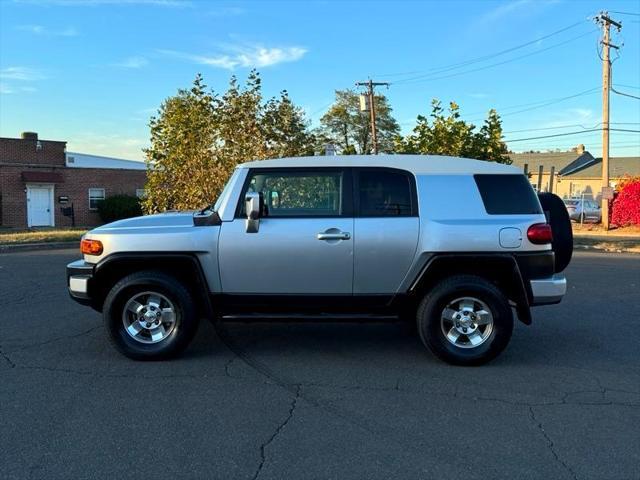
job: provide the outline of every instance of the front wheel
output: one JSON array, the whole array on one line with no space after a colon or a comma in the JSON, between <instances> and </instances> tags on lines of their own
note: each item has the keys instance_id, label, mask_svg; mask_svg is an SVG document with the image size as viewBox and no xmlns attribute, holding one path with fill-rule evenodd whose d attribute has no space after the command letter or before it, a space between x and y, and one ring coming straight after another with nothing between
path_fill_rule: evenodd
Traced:
<instances>
[{"instance_id":1,"label":"front wheel","mask_svg":"<svg viewBox=\"0 0 640 480\"><path fill-rule=\"evenodd\" d=\"M438 357L448 363L456 365L481 365L491 360L504 350L510 339L513 328L513 316L508 300L496 286L483 278L469 275L456 275L443 280L424 297L417 312L417 325L422 342Z\"/></svg>"},{"instance_id":2,"label":"front wheel","mask_svg":"<svg viewBox=\"0 0 640 480\"><path fill-rule=\"evenodd\" d=\"M197 330L198 318L192 296L182 283L170 276L158 271L144 271L134 273L117 282L107 296L103 310L105 325L110 339L115 347L127 357L138 360L160 360L172 357L180 353L187 347Z\"/></svg>"}]
</instances>

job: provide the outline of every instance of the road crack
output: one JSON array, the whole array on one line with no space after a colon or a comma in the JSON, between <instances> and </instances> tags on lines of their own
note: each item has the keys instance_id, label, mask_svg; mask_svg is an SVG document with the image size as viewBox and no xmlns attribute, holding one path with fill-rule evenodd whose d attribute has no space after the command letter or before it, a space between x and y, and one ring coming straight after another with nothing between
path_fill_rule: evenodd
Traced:
<instances>
[{"instance_id":1,"label":"road crack","mask_svg":"<svg viewBox=\"0 0 640 480\"><path fill-rule=\"evenodd\" d=\"M268 440L260 445L260 462L251 480L256 480L260 474L266 462L266 449L284 429L292 418L300 398L300 388L299 384L296 388L296 393L291 402L287 417L277 427L271 436L267 439Z\"/></svg>"},{"instance_id":2,"label":"road crack","mask_svg":"<svg viewBox=\"0 0 640 480\"><path fill-rule=\"evenodd\" d=\"M14 368L17 366L16 365L7 354L3 351L1 345L0 348L0 355L7 363L10 367L10 368Z\"/></svg>"},{"instance_id":3,"label":"road crack","mask_svg":"<svg viewBox=\"0 0 640 480\"><path fill-rule=\"evenodd\" d=\"M92 327L87 330L74 334L56 337L46 340L37 343L24 345L11 351L14 352L25 350L36 347L40 347L46 345L62 340L75 339L89 334L96 330L102 328L102 325L98 325L93 327Z\"/></svg>"},{"instance_id":4,"label":"road crack","mask_svg":"<svg viewBox=\"0 0 640 480\"><path fill-rule=\"evenodd\" d=\"M575 480L579 480L576 474L573 470L565 461L561 459L556 450L555 445L553 441L545 430L543 426L541 421L536 418L534 410L532 406L529 406L529 415L531 419L537 427L545 439L547 443L548 448L554 457L557 462L561 464L564 468L571 476Z\"/></svg>"}]
</instances>

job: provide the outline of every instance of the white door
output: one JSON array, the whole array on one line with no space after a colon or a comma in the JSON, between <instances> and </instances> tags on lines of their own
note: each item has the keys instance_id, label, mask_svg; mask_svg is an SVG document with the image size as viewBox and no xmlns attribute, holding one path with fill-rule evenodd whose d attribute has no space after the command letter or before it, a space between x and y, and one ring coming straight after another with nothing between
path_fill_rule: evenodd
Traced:
<instances>
[{"instance_id":1,"label":"white door","mask_svg":"<svg viewBox=\"0 0 640 480\"><path fill-rule=\"evenodd\" d=\"M53 191L53 186L29 186L27 189L27 195L28 227L43 226L53 226L53 207L52 203Z\"/></svg>"}]
</instances>

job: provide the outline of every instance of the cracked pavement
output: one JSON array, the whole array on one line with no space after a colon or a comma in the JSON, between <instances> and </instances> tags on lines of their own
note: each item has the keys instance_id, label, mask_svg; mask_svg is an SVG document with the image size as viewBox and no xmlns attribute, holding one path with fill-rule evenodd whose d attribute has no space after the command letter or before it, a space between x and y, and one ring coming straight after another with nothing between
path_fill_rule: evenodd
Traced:
<instances>
[{"instance_id":1,"label":"cracked pavement","mask_svg":"<svg viewBox=\"0 0 640 480\"><path fill-rule=\"evenodd\" d=\"M399 324L225 324L215 327L205 321L184 357L170 362L135 363L121 356L111 348L102 331L100 315L69 300L65 288L64 265L78 256L75 251L0 253L0 479L134 478L255 479L309 478L334 479L475 479L498 478L539 479L640 479L640 339L636 309L640 301L640 256L578 253L568 270L569 292L562 305L536 308L531 328L517 322L510 346L495 362L480 368L450 367L434 358Z\"/></svg>"}]
</instances>

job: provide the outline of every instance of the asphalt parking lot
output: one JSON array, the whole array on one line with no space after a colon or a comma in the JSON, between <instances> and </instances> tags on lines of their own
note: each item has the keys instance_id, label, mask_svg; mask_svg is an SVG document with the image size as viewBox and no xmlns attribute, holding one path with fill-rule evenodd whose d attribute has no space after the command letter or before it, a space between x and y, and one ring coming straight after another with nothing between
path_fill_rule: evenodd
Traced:
<instances>
[{"instance_id":1,"label":"asphalt parking lot","mask_svg":"<svg viewBox=\"0 0 640 480\"><path fill-rule=\"evenodd\" d=\"M458 479L515 478L548 479L639 479L640 471L640 256L578 253L567 272L571 288L563 304L535 309L533 327L517 324L509 349L493 363L479 368L451 367L436 360L399 324L227 324L218 333L205 322L184 358L165 363L135 363L113 351L103 334L100 315L69 300L65 288L64 265L78 256L74 250L0 254L0 479L134 478L281 479Z\"/></svg>"}]
</instances>

